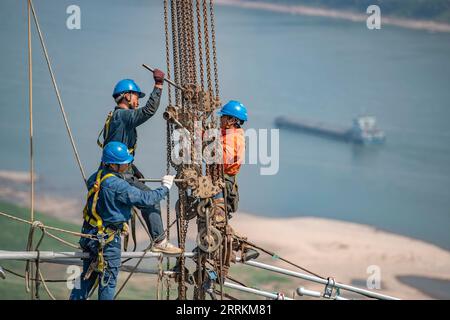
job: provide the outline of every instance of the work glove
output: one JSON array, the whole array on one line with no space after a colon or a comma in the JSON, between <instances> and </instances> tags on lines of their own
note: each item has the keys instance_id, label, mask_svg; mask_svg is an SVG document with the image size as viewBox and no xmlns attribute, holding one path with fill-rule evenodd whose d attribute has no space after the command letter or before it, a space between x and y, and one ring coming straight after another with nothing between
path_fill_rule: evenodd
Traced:
<instances>
[{"instance_id":1,"label":"work glove","mask_svg":"<svg viewBox=\"0 0 450 320\"><path fill-rule=\"evenodd\" d=\"M154 69L153 75L154 79L156 85L163 85L165 75L164 72L158 69Z\"/></svg>"},{"instance_id":2,"label":"work glove","mask_svg":"<svg viewBox=\"0 0 450 320\"><path fill-rule=\"evenodd\" d=\"M162 179L162 185L166 187L170 190L173 184L173 183L175 176L173 175L165 175Z\"/></svg>"}]
</instances>

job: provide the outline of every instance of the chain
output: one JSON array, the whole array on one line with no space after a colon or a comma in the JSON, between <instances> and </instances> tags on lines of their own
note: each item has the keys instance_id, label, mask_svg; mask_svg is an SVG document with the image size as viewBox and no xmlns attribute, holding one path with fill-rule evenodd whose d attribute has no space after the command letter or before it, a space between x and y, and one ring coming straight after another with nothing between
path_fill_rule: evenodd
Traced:
<instances>
[{"instance_id":1,"label":"chain","mask_svg":"<svg viewBox=\"0 0 450 320\"><path fill-rule=\"evenodd\" d=\"M187 9L188 2L187 0L181 1L182 15L182 22L183 44L183 60L185 68L184 73L185 79L184 84L193 82L191 80L192 71L191 73L191 70L190 59L189 38L190 38L188 32L188 7Z\"/></svg>"},{"instance_id":2,"label":"chain","mask_svg":"<svg viewBox=\"0 0 450 320\"><path fill-rule=\"evenodd\" d=\"M170 47L169 40L168 11L168 0L164 0L164 21L165 39L166 59L166 67L167 71L166 78L171 79L170 57ZM168 89L168 104L171 105L172 103L172 98L171 100L172 95L171 91L171 87L169 84Z\"/></svg>"},{"instance_id":3,"label":"chain","mask_svg":"<svg viewBox=\"0 0 450 320\"><path fill-rule=\"evenodd\" d=\"M168 0L164 0L164 18L165 36L166 58L167 78L170 79L171 70L170 67L170 52L169 37L168 14ZM170 124L168 121L166 124L166 175L170 174L171 147ZM169 226L170 222L170 192L167 197L166 204L166 225ZM168 86L168 104L172 106L172 101L171 86ZM170 296L170 282L167 282L166 293L166 299L169 300ZM168 227L166 237L168 242L170 239L170 229ZM166 260L166 265L167 271L170 267L170 261L168 257Z\"/></svg>"},{"instance_id":4,"label":"chain","mask_svg":"<svg viewBox=\"0 0 450 320\"><path fill-rule=\"evenodd\" d=\"M200 5L200 0L196 0L196 5L197 25L198 43L199 69L200 77L201 89L204 90L204 69L203 58L202 39L202 35Z\"/></svg>"},{"instance_id":5,"label":"chain","mask_svg":"<svg viewBox=\"0 0 450 320\"><path fill-rule=\"evenodd\" d=\"M219 99L219 83L218 76L217 55L216 45L215 28L214 6L213 0L210 0L210 11L211 29L211 33L213 52L213 59L214 71L215 91L215 95L216 99Z\"/></svg>"},{"instance_id":6,"label":"chain","mask_svg":"<svg viewBox=\"0 0 450 320\"><path fill-rule=\"evenodd\" d=\"M179 73L180 71L179 83L183 85L184 83L185 65L183 59L185 51L183 47L182 26L182 19L180 1L178 0L172 0L175 1L176 7L176 13L177 17L176 22L176 27L178 39L178 53L179 53L177 57L174 57L174 59L177 58L179 62Z\"/></svg>"},{"instance_id":7,"label":"chain","mask_svg":"<svg viewBox=\"0 0 450 320\"><path fill-rule=\"evenodd\" d=\"M218 99L219 94L215 30L213 7L213 2L209 1L210 18L208 14L208 2L204 0L196 0L194 13L194 0L170 0L172 41L173 69L175 82L190 90L198 90L190 85L200 84L201 89L204 93L206 83L210 105L214 107L214 100ZM209 117L209 113L205 113L200 99L182 99L182 90L175 89L175 95L176 105L181 107L179 120L186 129L193 133L195 121L202 120L202 130L209 128L218 128L214 117ZM178 245L184 252L189 225L189 221L186 217L187 209L191 201L186 189L180 186L178 194L180 204L177 219ZM194 169L201 175L202 166L186 164L174 165L171 160L171 155L173 148L172 134L173 127L169 122L166 129L167 139L167 163L166 172L170 172L171 164L179 175L183 169L189 168ZM205 299L205 293L201 288L204 278L205 265L208 255L202 253L199 256L197 268L197 284L194 295L198 299ZM183 255L178 260L179 271L178 284L178 298L182 300L186 299L186 276L184 271L186 262ZM168 0L164 0L164 12L166 39L166 55L167 69L170 74L170 56L169 31ZM214 180L218 176L215 167L208 165L205 174ZM212 76L210 42L212 38L212 43L214 70L214 90ZM205 228L209 233L209 225L203 221L199 221L198 230ZM211 37L208 28L209 18L211 22ZM196 148L192 147L190 156L193 157ZM169 106L171 103L171 96L169 92ZM169 298L169 290L167 286L167 298ZM167 214L169 218L169 201ZM206 71L204 62L206 60ZM220 269L219 274L223 274Z\"/></svg>"},{"instance_id":8,"label":"chain","mask_svg":"<svg viewBox=\"0 0 450 320\"><path fill-rule=\"evenodd\" d=\"M212 90L211 73L210 50L209 41L208 19L207 5L206 0L203 0L202 3L203 8L204 28L204 33L205 53L206 67L208 92L210 93L210 101L211 107L213 104Z\"/></svg>"},{"instance_id":9,"label":"chain","mask_svg":"<svg viewBox=\"0 0 450 320\"><path fill-rule=\"evenodd\" d=\"M189 46L191 54L190 53L191 61L191 65L192 77L191 79L193 84L197 84L197 75L196 68L197 70L196 61L196 50L194 32L195 32L194 25L194 23L193 2L191 0L188 2L189 12L188 18L189 22Z\"/></svg>"},{"instance_id":10,"label":"chain","mask_svg":"<svg viewBox=\"0 0 450 320\"><path fill-rule=\"evenodd\" d=\"M179 60L178 58L179 54L178 49L177 28L176 23L177 25L177 17L175 14L176 9L174 0L171 0L171 20L172 42L173 57L174 71L174 78L176 83L180 83L179 68ZM175 91L176 104L179 105L181 104L180 91L180 90L176 88Z\"/></svg>"}]
</instances>

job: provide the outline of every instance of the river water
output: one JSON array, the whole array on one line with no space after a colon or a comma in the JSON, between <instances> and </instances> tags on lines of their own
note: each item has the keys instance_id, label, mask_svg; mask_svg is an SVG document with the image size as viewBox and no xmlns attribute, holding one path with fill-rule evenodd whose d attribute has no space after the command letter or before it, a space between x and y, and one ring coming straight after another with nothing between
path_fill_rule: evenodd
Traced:
<instances>
[{"instance_id":1,"label":"river water","mask_svg":"<svg viewBox=\"0 0 450 320\"><path fill-rule=\"evenodd\" d=\"M369 224L378 228L425 240L450 250L450 125L450 35L383 26L381 30L370 31L361 23L218 6L216 11L221 100L238 99L248 106L250 119L247 128L273 128L274 117L281 115L318 120L340 125L350 125L352 118L360 114L374 114L387 136L387 144L380 146L360 146L289 131L280 131L280 166L277 175L262 176L257 165L244 165L239 178L242 210L261 215L278 217L315 216ZM97 134L113 102L110 95L116 80L128 77L135 79L147 93L153 86L152 76L139 65L145 63L165 69L163 13L162 1L95 1L35 0L35 4L63 100L82 160L89 174L97 168L100 151L96 145ZM2 0L0 6L0 33L3 44L0 62L0 138L1 170L28 170L28 103L26 1ZM34 110L36 171L43 177L37 192L50 192L83 198L83 184L70 147L37 36L34 31L33 48ZM159 177L165 172L165 125L160 112L140 128L137 164L148 177ZM66 29L66 7L75 3L81 7L81 30ZM162 110L167 104L166 94L161 105Z\"/></svg>"}]
</instances>

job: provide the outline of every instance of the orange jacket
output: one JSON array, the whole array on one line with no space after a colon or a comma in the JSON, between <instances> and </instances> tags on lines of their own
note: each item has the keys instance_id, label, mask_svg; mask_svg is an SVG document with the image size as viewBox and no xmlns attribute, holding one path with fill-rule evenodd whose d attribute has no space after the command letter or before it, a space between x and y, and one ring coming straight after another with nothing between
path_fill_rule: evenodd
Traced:
<instances>
[{"instance_id":1,"label":"orange jacket","mask_svg":"<svg viewBox=\"0 0 450 320\"><path fill-rule=\"evenodd\" d=\"M222 129L222 136L221 134L223 150L224 172L225 174L233 176L239 173L240 168L245 154L245 141L244 132L242 128L233 128L229 129Z\"/></svg>"}]
</instances>

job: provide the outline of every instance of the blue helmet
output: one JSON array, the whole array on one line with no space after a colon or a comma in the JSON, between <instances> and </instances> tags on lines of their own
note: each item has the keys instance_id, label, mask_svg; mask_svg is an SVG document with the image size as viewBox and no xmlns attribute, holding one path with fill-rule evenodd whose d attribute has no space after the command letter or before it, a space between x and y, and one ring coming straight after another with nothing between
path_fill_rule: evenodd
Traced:
<instances>
[{"instance_id":1,"label":"blue helmet","mask_svg":"<svg viewBox=\"0 0 450 320\"><path fill-rule=\"evenodd\" d=\"M123 79L118 82L114 88L113 95L111 95L115 98L117 98L120 94L128 92L134 92L138 94L139 98L143 98L146 94L142 92L141 91L139 87L135 82L134 80L130 79Z\"/></svg>"},{"instance_id":2,"label":"blue helmet","mask_svg":"<svg viewBox=\"0 0 450 320\"><path fill-rule=\"evenodd\" d=\"M113 141L110 142L104 147L102 157L102 162L106 164L127 164L133 161L134 157L129 152L126 145L120 142Z\"/></svg>"},{"instance_id":3,"label":"blue helmet","mask_svg":"<svg viewBox=\"0 0 450 320\"><path fill-rule=\"evenodd\" d=\"M226 104L224 105L218 114L222 116L223 115L231 116L240 119L238 120L246 121L248 120L247 111L246 107L241 103L239 101L231 100Z\"/></svg>"}]
</instances>

